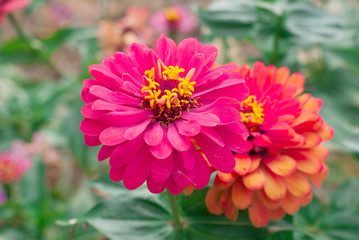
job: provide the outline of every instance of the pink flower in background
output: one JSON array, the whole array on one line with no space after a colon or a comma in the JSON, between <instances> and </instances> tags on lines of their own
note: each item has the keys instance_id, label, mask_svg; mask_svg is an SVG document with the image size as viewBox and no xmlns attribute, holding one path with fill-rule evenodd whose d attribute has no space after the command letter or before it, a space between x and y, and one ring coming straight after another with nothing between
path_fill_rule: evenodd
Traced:
<instances>
[{"instance_id":1,"label":"pink flower in background","mask_svg":"<svg viewBox=\"0 0 359 240\"><path fill-rule=\"evenodd\" d=\"M0 0L0 23L2 22L4 15L12 12L19 9L25 8L32 0Z\"/></svg>"},{"instance_id":2,"label":"pink flower in background","mask_svg":"<svg viewBox=\"0 0 359 240\"><path fill-rule=\"evenodd\" d=\"M179 194L187 186L192 185L199 190L209 183L210 173L207 161L216 169L230 174L235 165L235 160L231 151L244 151L244 140L248 135L248 130L240 120L241 116L237 109L242 101L248 97L248 89L236 65L226 65L212 68L217 55L217 49L211 45L202 45L197 39L189 38L176 45L174 41L162 35L157 41L155 51L141 44L132 44L128 55L118 51L114 56L105 58L101 65L90 65L90 72L94 79L85 80L81 98L86 104L82 109L82 113L85 118L79 127L84 134L85 143L89 146L103 145L98 155L100 161L110 158L109 162L111 166L110 177L113 181L122 181L127 189L136 189L146 181L150 192L161 193L166 187L173 194ZM199 146L204 154L198 151Z\"/></svg>"},{"instance_id":3,"label":"pink flower in background","mask_svg":"<svg viewBox=\"0 0 359 240\"><path fill-rule=\"evenodd\" d=\"M147 45L153 45L154 41L154 35L153 31L147 24L149 17L149 9L144 7L131 7L127 9L125 16L121 19L117 21L109 20L101 21L99 25L98 32L98 36L99 44L103 51L103 55L106 56L112 55L111 54L116 51L120 51L127 52L129 47L132 43L137 42Z\"/></svg>"},{"instance_id":4,"label":"pink flower in background","mask_svg":"<svg viewBox=\"0 0 359 240\"><path fill-rule=\"evenodd\" d=\"M14 141L11 148L3 152L0 152L0 181L4 183L10 183L19 179L23 176L28 169L32 167L33 162L28 156L23 142L19 141Z\"/></svg>"},{"instance_id":5,"label":"pink flower in background","mask_svg":"<svg viewBox=\"0 0 359 240\"><path fill-rule=\"evenodd\" d=\"M187 33L192 31L196 28L197 24L197 18L186 6L182 5L174 5L176 6L169 7L161 10L153 14L150 19L150 25L155 29L160 32L165 32L163 33L179 31L180 32Z\"/></svg>"}]
</instances>

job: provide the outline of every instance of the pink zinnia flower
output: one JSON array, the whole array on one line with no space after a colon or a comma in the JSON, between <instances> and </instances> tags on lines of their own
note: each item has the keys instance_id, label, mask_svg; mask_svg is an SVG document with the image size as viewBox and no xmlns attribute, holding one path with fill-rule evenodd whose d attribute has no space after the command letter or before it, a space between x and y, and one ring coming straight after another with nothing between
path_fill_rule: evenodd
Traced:
<instances>
[{"instance_id":1,"label":"pink zinnia flower","mask_svg":"<svg viewBox=\"0 0 359 240\"><path fill-rule=\"evenodd\" d=\"M112 57L105 58L102 64L90 66L90 73L95 79L85 80L81 98L87 103L81 111L85 117L79 129L85 134L85 143L89 146L103 145L97 158L101 161L110 157L110 178L114 181L122 181L127 189L134 189L140 186L146 181L150 192L160 193L167 187L172 194L178 194L187 186L192 184L199 189L208 185L210 175L209 167L204 157L198 152L197 147L201 148L206 159L218 170L229 173L234 169L235 161L231 150L239 152L243 150L244 144L243 137L247 137L248 131L240 121L241 117L237 109L239 102L248 96L248 89L238 71L236 66L228 65L212 68L217 55L217 49L211 45L203 45L193 38L186 39L177 46L173 40L162 35L157 41L155 51L141 44L132 44L128 55L120 52L115 53Z\"/></svg>"},{"instance_id":2,"label":"pink zinnia flower","mask_svg":"<svg viewBox=\"0 0 359 240\"><path fill-rule=\"evenodd\" d=\"M277 69L273 66L266 67L263 63L258 62L254 65L252 74L249 66L242 67L240 71L243 75L250 90L250 96L241 103L240 111L244 122L251 134L246 142L246 153L236 153L236 166L232 174L218 172L214 184L209 191L206 198L207 207L211 213L218 214L224 213L229 219L236 220L238 213L238 209L244 209L249 208L249 216L254 226L259 227L266 225L270 219L277 220L283 217L285 213L293 214L299 210L300 206L304 206L310 202L312 197L312 189L310 181L319 188L329 172L325 162L328 152L320 143L333 138L333 130L324 122L319 113L323 101L313 97L309 94L302 94L305 79L299 72L290 76L289 69L284 67Z\"/></svg>"},{"instance_id":3,"label":"pink zinnia flower","mask_svg":"<svg viewBox=\"0 0 359 240\"><path fill-rule=\"evenodd\" d=\"M12 144L11 148L6 151L0 153L0 181L7 184L17 180L21 178L25 173L31 167L33 163L31 159L27 155L24 144L19 141L17 141Z\"/></svg>"},{"instance_id":4,"label":"pink zinnia flower","mask_svg":"<svg viewBox=\"0 0 359 240\"><path fill-rule=\"evenodd\" d=\"M25 8L32 0L0 0L0 23L2 22L4 15L12 12L19 9Z\"/></svg>"},{"instance_id":5,"label":"pink zinnia flower","mask_svg":"<svg viewBox=\"0 0 359 240\"><path fill-rule=\"evenodd\" d=\"M163 33L179 31L180 32L187 33L192 31L196 28L197 24L197 18L186 6L182 5L174 5L176 6L169 7L161 10L153 14L150 19L150 25L155 29L160 32L165 32Z\"/></svg>"}]
</instances>

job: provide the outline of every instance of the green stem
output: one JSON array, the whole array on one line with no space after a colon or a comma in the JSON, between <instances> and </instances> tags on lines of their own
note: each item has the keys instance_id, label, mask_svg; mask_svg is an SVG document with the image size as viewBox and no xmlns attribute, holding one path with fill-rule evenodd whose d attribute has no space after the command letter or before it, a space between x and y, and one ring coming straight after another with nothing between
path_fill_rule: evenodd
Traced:
<instances>
[{"instance_id":1,"label":"green stem","mask_svg":"<svg viewBox=\"0 0 359 240\"><path fill-rule=\"evenodd\" d=\"M38 56L39 56L42 61L51 68L60 76L62 76L62 72L58 70L56 66L53 65L51 61L50 56L46 55L45 51L45 47L41 41L32 37L28 37L25 33L13 14L8 14L8 18L11 24L15 30L17 34L19 39L23 41L25 44L29 46L32 52Z\"/></svg>"},{"instance_id":2,"label":"green stem","mask_svg":"<svg viewBox=\"0 0 359 240\"><path fill-rule=\"evenodd\" d=\"M180 219L178 208L176 196L171 194L168 190L167 193L170 205L172 212L173 222L176 229L176 230L180 230L182 229L182 225Z\"/></svg>"},{"instance_id":3,"label":"green stem","mask_svg":"<svg viewBox=\"0 0 359 240\"><path fill-rule=\"evenodd\" d=\"M272 55L270 60L270 64L275 65L276 65L279 57L279 48L281 35L282 27L282 20L280 17L277 24L277 30L275 36L274 35L273 46Z\"/></svg>"},{"instance_id":4,"label":"green stem","mask_svg":"<svg viewBox=\"0 0 359 240\"><path fill-rule=\"evenodd\" d=\"M14 15L10 13L9 15L8 13L8 18L11 24L14 28L19 38L30 45L26 36L22 28L16 19Z\"/></svg>"},{"instance_id":5,"label":"green stem","mask_svg":"<svg viewBox=\"0 0 359 240\"><path fill-rule=\"evenodd\" d=\"M230 49L230 46L228 42L226 37L222 37L222 40L224 48L224 58L223 60L224 64L231 62L231 59L228 53Z\"/></svg>"}]
</instances>

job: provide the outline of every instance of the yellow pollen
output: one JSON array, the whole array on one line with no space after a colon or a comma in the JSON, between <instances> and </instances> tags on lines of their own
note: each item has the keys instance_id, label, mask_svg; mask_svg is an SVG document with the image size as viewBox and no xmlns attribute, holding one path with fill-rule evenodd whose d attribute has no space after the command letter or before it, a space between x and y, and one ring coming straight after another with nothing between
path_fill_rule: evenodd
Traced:
<instances>
[{"instance_id":1,"label":"yellow pollen","mask_svg":"<svg viewBox=\"0 0 359 240\"><path fill-rule=\"evenodd\" d=\"M148 100L152 109L155 108L155 103L163 106L165 105L168 109L174 106L181 106L181 102L178 98L179 96L184 97L189 97L193 95L194 89L195 81L190 81L194 73L195 69L191 69L187 76L183 78L178 75L186 71L182 68L177 67L179 66L164 66L160 67L162 80L163 82L172 81L176 81L177 88L176 86L170 90L166 89L163 91L160 90L160 83L156 81L155 77L156 75L154 66L151 70L146 70L144 78L148 85L144 85L141 90L145 94L144 98Z\"/></svg>"},{"instance_id":2,"label":"yellow pollen","mask_svg":"<svg viewBox=\"0 0 359 240\"><path fill-rule=\"evenodd\" d=\"M241 121L245 123L260 124L264 123L264 118L265 114L263 112L263 107L262 109L263 104L258 104L258 102L253 95L250 95L247 99L241 102L241 107L244 112L240 112L242 119ZM245 112L248 111L249 109L249 112Z\"/></svg>"},{"instance_id":3,"label":"yellow pollen","mask_svg":"<svg viewBox=\"0 0 359 240\"><path fill-rule=\"evenodd\" d=\"M178 9L174 7L170 7L163 9L163 13L167 21L172 22L178 22L180 20L181 16Z\"/></svg>"}]
</instances>

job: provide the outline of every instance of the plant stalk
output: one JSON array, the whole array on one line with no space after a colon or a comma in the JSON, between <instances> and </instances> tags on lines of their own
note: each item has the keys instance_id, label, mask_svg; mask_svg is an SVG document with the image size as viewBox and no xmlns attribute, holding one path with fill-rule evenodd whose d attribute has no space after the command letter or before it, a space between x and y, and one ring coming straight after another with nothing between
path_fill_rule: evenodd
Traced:
<instances>
[{"instance_id":1,"label":"plant stalk","mask_svg":"<svg viewBox=\"0 0 359 240\"><path fill-rule=\"evenodd\" d=\"M178 230L182 229L182 225L180 219L178 208L176 196L171 194L168 190L167 193L170 205L172 212L173 222L176 229L177 230Z\"/></svg>"}]
</instances>

